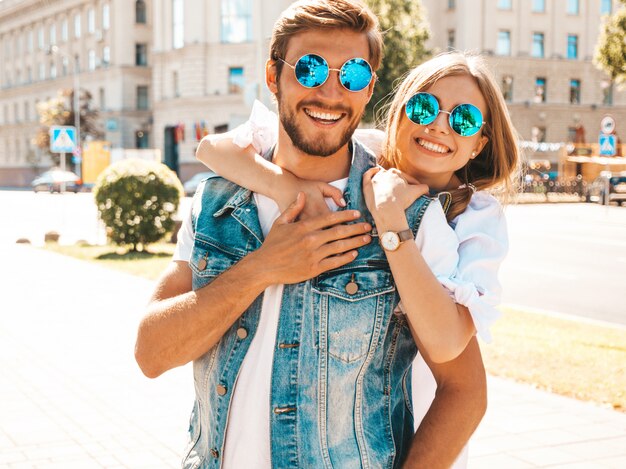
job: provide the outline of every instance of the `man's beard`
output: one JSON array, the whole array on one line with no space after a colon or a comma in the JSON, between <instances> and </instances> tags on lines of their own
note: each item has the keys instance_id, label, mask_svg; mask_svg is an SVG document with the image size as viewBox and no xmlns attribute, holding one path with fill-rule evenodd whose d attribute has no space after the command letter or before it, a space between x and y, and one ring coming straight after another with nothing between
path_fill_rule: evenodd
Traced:
<instances>
[{"instance_id":1,"label":"man's beard","mask_svg":"<svg viewBox=\"0 0 626 469\"><path fill-rule=\"evenodd\" d=\"M329 142L327 138L307 140L296 123L296 112L291 112L283 102L279 91L276 96L278 101L280 120L283 127L297 149L308 155L326 157L333 155L349 142L358 126L360 119L357 119L349 125L336 144ZM347 114L342 118L349 120L353 117L353 110L347 107L338 107L330 108L318 102L313 101L309 101L298 106L302 108L310 106L330 112L341 112Z\"/></svg>"}]
</instances>

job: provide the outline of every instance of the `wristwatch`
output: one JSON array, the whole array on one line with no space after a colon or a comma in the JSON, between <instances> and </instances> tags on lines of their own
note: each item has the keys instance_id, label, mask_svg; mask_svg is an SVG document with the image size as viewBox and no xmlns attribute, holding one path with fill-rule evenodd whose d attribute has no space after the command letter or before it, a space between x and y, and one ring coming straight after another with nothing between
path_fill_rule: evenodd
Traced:
<instances>
[{"instance_id":1,"label":"wristwatch","mask_svg":"<svg viewBox=\"0 0 626 469\"><path fill-rule=\"evenodd\" d=\"M413 239L413 234L411 229L407 229L399 232L387 231L381 234L379 239L382 247L387 251L396 251L404 241Z\"/></svg>"}]
</instances>

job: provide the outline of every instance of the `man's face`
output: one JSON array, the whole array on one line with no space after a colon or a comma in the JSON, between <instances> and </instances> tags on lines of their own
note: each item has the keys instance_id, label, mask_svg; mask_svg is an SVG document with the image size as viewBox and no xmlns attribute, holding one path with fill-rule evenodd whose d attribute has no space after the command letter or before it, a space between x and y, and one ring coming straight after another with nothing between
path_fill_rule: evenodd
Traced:
<instances>
[{"instance_id":1,"label":"man's face","mask_svg":"<svg viewBox=\"0 0 626 469\"><path fill-rule=\"evenodd\" d=\"M372 94L375 78L363 90L355 92L348 91L340 83L337 71L330 71L329 77L323 85L315 88L307 88L298 83L293 69L284 63L280 77L276 81L275 66L268 67L268 85L277 98L281 125L297 149L309 155L322 156L330 156L335 154L347 145L359 123L365 108ZM358 57L369 61L369 48L366 35L346 30L312 30L296 35L290 39L285 59L290 64L295 65L299 58L306 54L315 54L324 58L331 69L339 69L347 60Z\"/></svg>"}]
</instances>

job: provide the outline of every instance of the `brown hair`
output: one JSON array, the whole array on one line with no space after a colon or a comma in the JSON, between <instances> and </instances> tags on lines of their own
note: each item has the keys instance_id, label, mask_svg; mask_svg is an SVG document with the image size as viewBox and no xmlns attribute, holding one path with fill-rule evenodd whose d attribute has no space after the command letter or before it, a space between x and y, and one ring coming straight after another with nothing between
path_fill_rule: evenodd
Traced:
<instances>
[{"instance_id":1,"label":"brown hair","mask_svg":"<svg viewBox=\"0 0 626 469\"><path fill-rule=\"evenodd\" d=\"M294 3L283 12L274 26L270 44L270 59L276 61L276 69L279 77L283 64L279 59L284 59L286 54L289 41L293 36L301 32L313 29L345 29L366 34L368 41L370 53L368 61L375 72L380 66L383 54L383 41L377 18L369 8L360 0L301 0Z\"/></svg>"},{"instance_id":2,"label":"brown hair","mask_svg":"<svg viewBox=\"0 0 626 469\"><path fill-rule=\"evenodd\" d=\"M514 192L519 163L519 153L517 135L509 116L505 102L495 80L480 56L458 52L442 53L412 70L400 85L389 107L381 164L386 167L398 167L398 154L396 147L397 130L404 115L404 107L409 98L418 92L426 90L442 78L450 76L467 75L474 78L486 102L487 114L484 118L486 123L480 131L489 139L479 154L456 172L456 176L464 183L460 187L449 191L451 195L451 202L446 219L451 220L464 211L469 203L474 190L490 189L508 196Z\"/></svg>"}]
</instances>

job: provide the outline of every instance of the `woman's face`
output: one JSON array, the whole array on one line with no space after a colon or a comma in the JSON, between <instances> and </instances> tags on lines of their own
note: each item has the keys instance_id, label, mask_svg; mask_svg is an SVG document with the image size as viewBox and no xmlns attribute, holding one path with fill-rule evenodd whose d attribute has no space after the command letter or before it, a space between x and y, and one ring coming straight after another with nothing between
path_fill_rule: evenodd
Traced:
<instances>
[{"instance_id":1,"label":"woman's face","mask_svg":"<svg viewBox=\"0 0 626 469\"><path fill-rule=\"evenodd\" d=\"M434 121L427 125L418 125L409 120L403 107L396 138L396 153L398 160L398 169L411 175L434 190L442 190L456 188L461 183L454 174L455 171L465 166L469 160L477 156L487 142L487 137L483 136L482 130L470 137L462 137L450 128L447 114L441 111ZM450 112L457 105L466 103L473 104L481 110L484 119L487 114L486 103L473 77L466 75L444 77L424 91L436 96L441 110Z\"/></svg>"}]
</instances>

